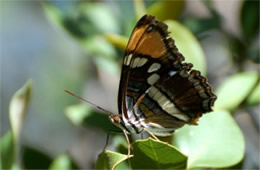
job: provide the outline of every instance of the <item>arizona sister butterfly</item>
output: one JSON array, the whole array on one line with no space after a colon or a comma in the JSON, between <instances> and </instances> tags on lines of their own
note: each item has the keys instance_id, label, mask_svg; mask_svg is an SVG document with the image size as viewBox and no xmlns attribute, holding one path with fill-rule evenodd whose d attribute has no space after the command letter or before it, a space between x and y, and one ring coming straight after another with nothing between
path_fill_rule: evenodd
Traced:
<instances>
[{"instance_id":1,"label":"arizona sister butterfly","mask_svg":"<svg viewBox=\"0 0 260 170\"><path fill-rule=\"evenodd\" d=\"M202 76L200 72L192 69L193 65L190 63L184 63L184 58L175 45L174 40L170 37L167 30L168 26L162 22L158 21L154 16L148 15L144 15L137 23L133 31L125 51L125 55L123 60L121 76L118 97L118 114L114 114L110 113L109 117L114 124L122 129L129 144L127 135L133 133L141 134L144 130L157 140L156 136L170 136L177 129L186 124L190 124L195 125L202 114L212 111L212 107L216 99L216 95L213 92L211 87L208 83L206 78ZM130 155L130 145L128 148L128 155ZM106 111L99 107L97 108ZM88 103L93 104L87 101Z\"/></svg>"}]
</instances>

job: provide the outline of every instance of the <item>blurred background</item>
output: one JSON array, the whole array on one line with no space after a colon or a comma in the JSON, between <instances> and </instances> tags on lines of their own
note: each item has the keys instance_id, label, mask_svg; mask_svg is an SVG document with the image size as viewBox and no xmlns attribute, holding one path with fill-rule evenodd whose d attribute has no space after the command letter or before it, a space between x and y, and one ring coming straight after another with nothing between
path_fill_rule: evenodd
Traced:
<instances>
[{"instance_id":1,"label":"blurred background","mask_svg":"<svg viewBox=\"0 0 260 170\"><path fill-rule=\"evenodd\" d=\"M144 9L162 20L176 20L188 29L198 41L205 56L203 60L205 66L197 66L208 78L215 91L231 76L250 72L257 76L251 83L239 84L244 87L251 87L239 104L230 109L236 122L242 131L246 142L246 155L242 166L247 169L259 169L259 95L255 96L250 103L247 99L257 88L259 93L259 1L230 0L226 1L220 0L204 1L194 0L164 1L148 0L141 4L137 1L17 1L0 1L1 75L1 137L10 130L9 115L9 103L14 93L25 84L28 79L32 79L32 97L29 108L24 121L21 138L21 143L38 149L53 158L65 152L70 152L75 161L83 168L93 168L98 154L104 148L106 137L106 132L94 125L88 128L78 126L80 118L71 117L67 114L76 107L86 109L85 106L79 105L80 101L65 93L63 89L68 89L98 105L117 114L117 97L121 64L126 43L137 20L141 16ZM226 101L233 101L232 96L227 96Z\"/></svg>"}]
</instances>

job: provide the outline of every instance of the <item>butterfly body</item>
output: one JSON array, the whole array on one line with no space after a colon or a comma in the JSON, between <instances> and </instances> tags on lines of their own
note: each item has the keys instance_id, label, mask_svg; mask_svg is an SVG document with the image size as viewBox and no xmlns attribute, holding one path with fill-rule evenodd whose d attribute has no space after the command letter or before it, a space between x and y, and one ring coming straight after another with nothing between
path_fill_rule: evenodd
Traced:
<instances>
[{"instance_id":1,"label":"butterfly body","mask_svg":"<svg viewBox=\"0 0 260 170\"><path fill-rule=\"evenodd\" d=\"M216 97L207 81L205 77L201 76L199 71L192 70L192 64L183 62L184 58L175 45L174 40L168 36L167 25L159 21L154 16L146 15L139 20L134 29L128 43L123 62L118 99L118 105L119 115L110 116L112 122L120 127L129 133L140 133L146 130L157 136L169 136L177 129L186 124L195 124L200 116L204 113L212 111L211 107L213 106Z\"/></svg>"}]
</instances>

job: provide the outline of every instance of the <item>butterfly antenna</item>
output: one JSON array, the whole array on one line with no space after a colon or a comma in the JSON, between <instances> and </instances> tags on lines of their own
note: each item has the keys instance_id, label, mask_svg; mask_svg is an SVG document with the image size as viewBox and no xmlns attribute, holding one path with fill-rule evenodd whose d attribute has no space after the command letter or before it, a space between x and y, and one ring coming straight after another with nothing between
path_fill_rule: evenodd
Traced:
<instances>
[{"instance_id":1,"label":"butterfly antenna","mask_svg":"<svg viewBox=\"0 0 260 170\"><path fill-rule=\"evenodd\" d=\"M88 101L85 99L79 96L68 90L64 90L64 91L73 96L89 104L102 111L106 112L110 114L114 114L109 111L104 109L99 106L98 106L95 104L89 101Z\"/></svg>"}]
</instances>

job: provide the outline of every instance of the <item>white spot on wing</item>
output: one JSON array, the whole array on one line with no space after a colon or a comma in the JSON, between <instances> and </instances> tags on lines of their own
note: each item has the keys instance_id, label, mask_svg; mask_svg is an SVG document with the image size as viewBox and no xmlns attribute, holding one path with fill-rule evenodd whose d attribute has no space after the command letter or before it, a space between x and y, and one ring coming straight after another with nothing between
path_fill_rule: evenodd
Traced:
<instances>
[{"instance_id":1,"label":"white spot on wing","mask_svg":"<svg viewBox=\"0 0 260 170\"><path fill-rule=\"evenodd\" d=\"M149 67L148 72L149 73L159 70L161 66L162 65L158 63L154 63Z\"/></svg>"},{"instance_id":2,"label":"white spot on wing","mask_svg":"<svg viewBox=\"0 0 260 170\"><path fill-rule=\"evenodd\" d=\"M131 68L135 68L139 62L140 60L140 58L138 56L134 61L132 66L131 67Z\"/></svg>"},{"instance_id":3,"label":"white spot on wing","mask_svg":"<svg viewBox=\"0 0 260 170\"><path fill-rule=\"evenodd\" d=\"M152 74L147 80L148 84L152 85L159 80L160 76L157 74Z\"/></svg>"},{"instance_id":4,"label":"white spot on wing","mask_svg":"<svg viewBox=\"0 0 260 170\"><path fill-rule=\"evenodd\" d=\"M149 88L148 94L151 98L155 98L154 97L157 92L157 89L152 86L153 87Z\"/></svg>"},{"instance_id":5,"label":"white spot on wing","mask_svg":"<svg viewBox=\"0 0 260 170\"><path fill-rule=\"evenodd\" d=\"M132 58L132 53L130 54L129 55L125 57L124 62L124 64L128 66L129 65Z\"/></svg>"},{"instance_id":6,"label":"white spot on wing","mask_svg":"<svg viewBox=\"0 0 260 170\"><path fill-rule=\"evenodd\" d=\"M148 60L145 58L140 58L140 60L137 65L137 67L140 67L144 65Z\"/></svg>"},{"instance_id":7,"label":"white spot on wing","mask_svg":"<svg viewBox=\"0 0 260 170\"><path fill-rule=\"evenodd\" d=\"M168 72L169 76L172 76L176 74L177 72L172 70Z\"/></svg>"},{"instance_id":8,"label":"white spot on wing","mask_svg":"<svg viewBox=\"0 0 260 170\"><path fill-rule=\"evenodd\" d=\"M147 30L147 32L149 32L154 28L151 26L149 26Z\"/></svg>"},{"instance_id":9,"label":"white spot on wing","mask_svg":"<svg viewBox=\"0 0 260 170\"><path fill-rule=\"evenodd\" d=\"M161 92L155 87L153 86L149 89L148 94L149 96L160 105L161 109L162 109L169 114L179 119L184 121L188 121L190 119L187 116L178 109L175 107L174 103L170 100Z\"/></svg>"}]
</instances>

